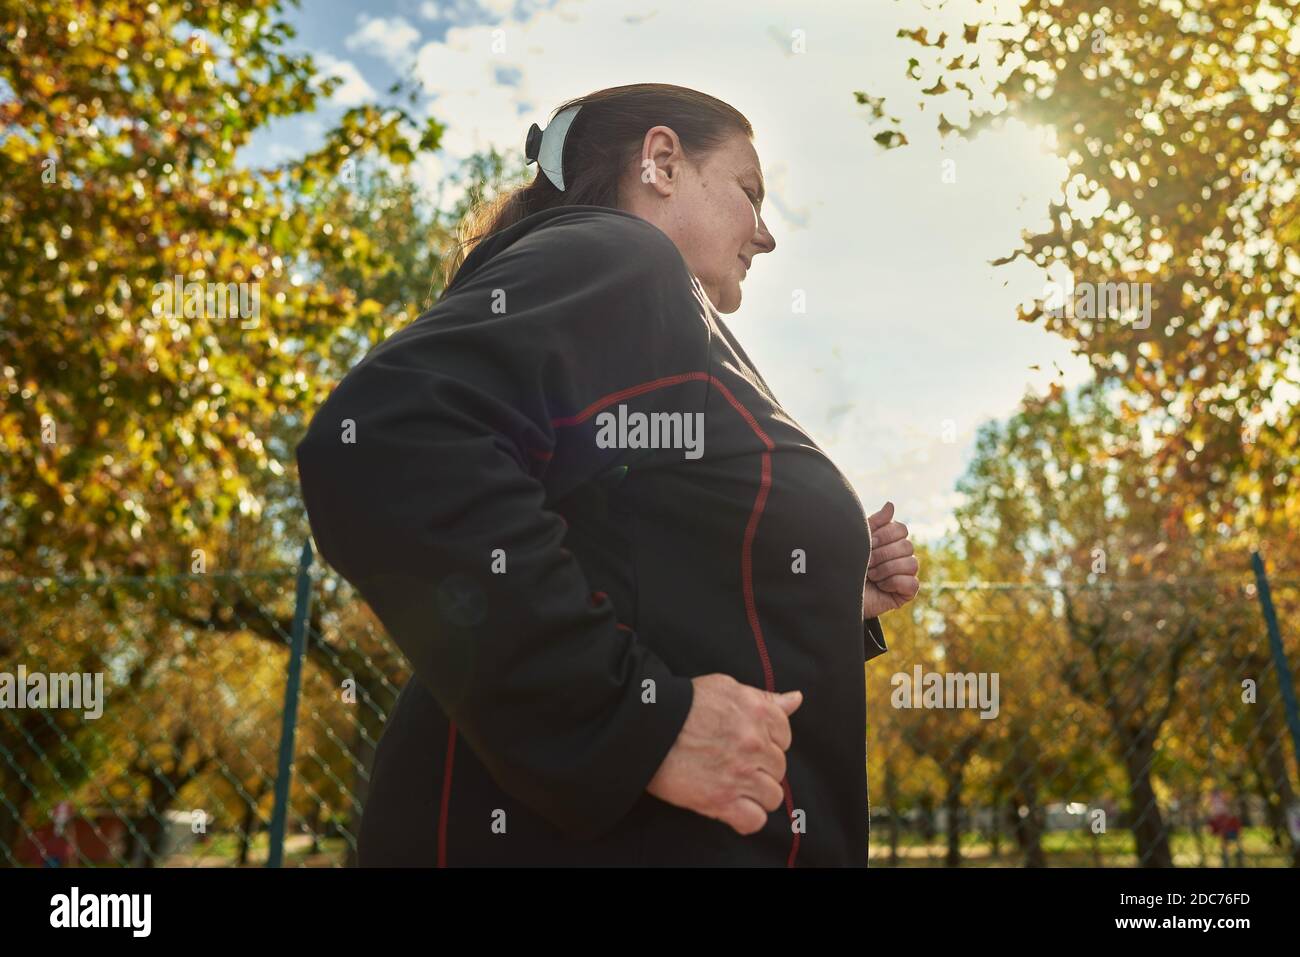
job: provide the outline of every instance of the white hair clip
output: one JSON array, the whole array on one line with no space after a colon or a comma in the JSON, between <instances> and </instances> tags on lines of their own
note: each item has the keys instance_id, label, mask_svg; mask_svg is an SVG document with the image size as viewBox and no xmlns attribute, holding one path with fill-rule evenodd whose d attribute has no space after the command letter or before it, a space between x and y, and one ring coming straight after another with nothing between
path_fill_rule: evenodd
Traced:
<instances>
[{"instance_id":1,"label":"white hair clip","mask_svg":"<svg viewBox=\"0 0 1300 957\"><path fill-rule=\"evenodd\" d=\"M544 132L534 122L530 128L527 136L525 154L529 164L536 162L555 187L560 191L565 191L562 164L563 147L570 125L582 104L564 110L554 117Z\"/></svg>"}]
</instances>

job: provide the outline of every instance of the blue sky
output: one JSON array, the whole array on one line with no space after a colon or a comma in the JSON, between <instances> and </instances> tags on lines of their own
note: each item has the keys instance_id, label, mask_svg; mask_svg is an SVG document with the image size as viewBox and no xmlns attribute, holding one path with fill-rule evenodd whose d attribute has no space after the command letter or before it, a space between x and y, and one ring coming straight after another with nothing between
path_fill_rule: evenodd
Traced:
<instances>
[{"instance_id":1,"label":"blue sky","mask_svg":"<svg viewBox=\"0 0 1300 957\"><path fill-rule=\"evenodd\" d=\"M1051 130L1028 129L1013 120L970 141L939 141L933 115L915 112L916 86L903 75L918 47L895 34L916 24L920 0L712 3L684 0L632 4L618 0L535 2L392 0L359 6L339 0L306 0L288 15L298 30L297 44L346 81L322 113L279 123L253 143L248 160L285 157L312 147L336 113L368 97L383 100L394 79L413 73L427 91L417 107L448 125L441 153L424 161L418 174L431 193L464 156L489 145L521 152L529 123L544 125L561 100L595 89L633 82L667 82L700 89L731 103L751 120L767 183L766 219L779 245L775 253L757 258L744 287L744 304L727 321L782 402L841 467L870 512L890 498L917 538L933 537L946 526L978 423L1012 413L1027 387L1041 392L1054 380L1071 387L1089 377L1087 367L1058 337L1016 320L1017 304L1043 296L1047 275L1025 263L993 269L989 261L1017 247L1022 230L1045 227L1049 199L1063 186L1065 167L1051 152ZM890 113L901 117L911 145L887 153L879 148L854 90L887 96ZM794 290L803 290L808 311L793 312ZM950 118L960 119L960 99L950 99ZM958 18L968 4L953 2L950 11Z\"/></svg>"}]
</instances>

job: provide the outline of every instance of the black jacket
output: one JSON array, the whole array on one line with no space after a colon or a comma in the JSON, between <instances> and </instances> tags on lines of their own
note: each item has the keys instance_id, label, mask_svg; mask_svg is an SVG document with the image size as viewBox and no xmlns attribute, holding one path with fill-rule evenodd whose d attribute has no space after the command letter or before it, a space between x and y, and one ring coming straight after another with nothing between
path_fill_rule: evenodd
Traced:
<instances>
[{"instance_id":1,"label":"black jacket","mask_svg":"<svg viewBox=\"0 0 1300 957\"><path fill-rule=\"evenodd\" d=\"M300 481L318 551L367 601L414 668L380 741L359 840L362 865L865 865L868 827L863 662L887 650L877 620L863 621L862 595L870 542L861 504L842 474L776 401L664 232L633 214L596 206L567 206L534 214L476 245L440 302L375 348L332 391L297 448ZM792 717L784 805L752 836L644 793L686 719L693 697L692 677L716 672L769 691L803 690L804 702Z\"/></svg>"}]
</instances>

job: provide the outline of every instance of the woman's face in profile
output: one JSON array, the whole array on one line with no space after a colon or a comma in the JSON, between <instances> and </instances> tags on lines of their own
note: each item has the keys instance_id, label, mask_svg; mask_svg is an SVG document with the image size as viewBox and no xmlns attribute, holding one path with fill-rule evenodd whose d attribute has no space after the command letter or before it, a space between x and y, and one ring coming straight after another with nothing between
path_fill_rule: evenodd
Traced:
<instances>
[{"instance_id":1,"label":"woman's face in profile","mask_svg":"<svg viewBox=\"0 0 1300 957\"><path fill-rule=\"evenodd\" d=\"M666 127L656 127L647 133L647 158L652 158L662 174L655 183L640 182L628 210L655 223L674 240L687 264L720 314L735 313L741 302L741 284L755 255L775 250L775 241L762 219L761 208L765 189L758 156L750 140L738 131L696 165L685 161L678 138Z\"/></svg>"}]
</instances>

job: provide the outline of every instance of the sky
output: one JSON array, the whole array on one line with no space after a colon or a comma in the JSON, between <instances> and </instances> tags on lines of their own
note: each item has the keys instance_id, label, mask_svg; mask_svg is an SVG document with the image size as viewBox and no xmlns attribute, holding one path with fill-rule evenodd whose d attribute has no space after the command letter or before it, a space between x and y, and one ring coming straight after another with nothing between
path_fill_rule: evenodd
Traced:
<instances>
[{"instance_id":1,"label":"sky","mask_svg":"<svg viewBox=\"0 0 1300 957\"><path fill-rule=\"evenodd\" d=\"M318 114L273 124L248 149L251 160L287 158L312 148L346 107L384 98L393 81L414 74L423 88L414 110L447 124L441 151L420 161L419 181L446 206L456 200L442 179L472 153L490 146L521 154L530 123L544 127L561 101L596 89L636 82L666 82L702 90L731 104L750 120L766 182L765 220L778 245L774 253L757 257L743 286L743 305L724 318L785 408L844 471L870 513L890 499L915 540L933 540L948 527L978 425L1013 413L1025 391L1076 385L1091 377L1087 363L1054 334L1016 319L1018 305L1044 296L1048 276L1025 262L994 268L989 262L1018 248L1023 231L1046 228L1048 204L1066 178L1065 165L1051 152L1052 130L1027 128L1012 118L970 140L937 137L934 112L917 113L918 86L904 75L917 46L895 34L921 22L922 0L815 0L808 2L540 0L373 0L363 10L339 0L305 0L287 15L298 31L293 44L344 82ZM878 131L854 91L886 96L886 111L900 117L910 145L886 151L872 140ZM802 290L807 311L794 312L795 290ZM947 7L957 17L971 4L956 0Z\"/></svg>"}]
</instances>

